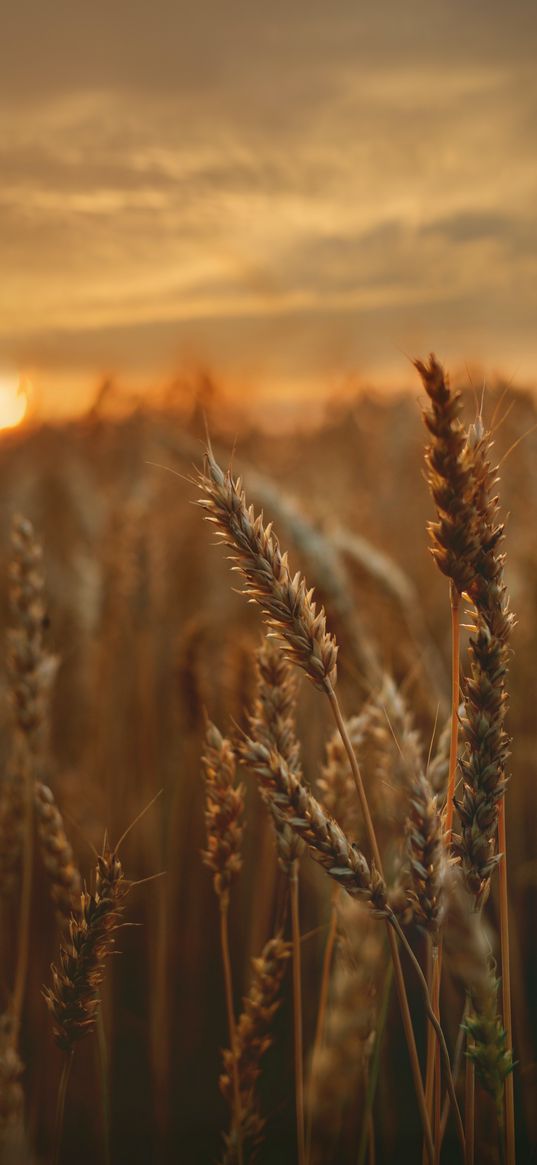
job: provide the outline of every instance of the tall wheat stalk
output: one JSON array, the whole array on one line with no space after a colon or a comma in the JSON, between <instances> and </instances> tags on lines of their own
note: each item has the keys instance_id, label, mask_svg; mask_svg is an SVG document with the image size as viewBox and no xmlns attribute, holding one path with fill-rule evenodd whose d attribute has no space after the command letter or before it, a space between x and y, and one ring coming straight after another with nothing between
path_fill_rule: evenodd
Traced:
<instances>
[{"instance_id":1,"label":"tall wheat stalk","mask_svg":"<svg viewBox=\"0 0 537 1165\"><path fill-rule=\"evenodd\" d=\"M203 854L203 862L213 871L213 885L218 899L220 915L220 938L230 1045L232 1056L232 1070L234 1105L234 1121L237 1132L237 1153L238 1165L242 1165L243 1157L242 1134L242 1119L237 1038L233 998L232 971L229 944L229 914L230 886L242 867L241 848L244 806L244 787L236 782L236 758L231 744L210 721L207 726L205 747L202 758L205 780L206 802L205 818L207 833L207 848Z\"/></svg>"},{"instance_id":2,"label":"tall wheat stalk","mask_svg":"<svg viewBox=\"0 0 537 1165\"><path fill-rule=\"evenodd\" d=\"M462 402L460 393L452 388L442 367L432 354L427 365L419 361L414 362L430 401L430 409L424 412L424 421L432 438L425 455L428 482L437 510L437 521L429 523L431 551L440 570L449 580L451 631L451 733L445 821L446 849L450 851L453 827L455 787L458 755L460 684L460 598L473 581L479 544L475 510L472 504L473 481L466 434L461 420ZM429 1035L427 1054L426 1095L428 1110L432 1111L435 1075L439 1075L439 1062ZM433 989L436 1011L439 1017L440 984L442 971L442 938L441 934L437 946ZM440 1141L439 1107L436 1103L434 1127L437 1147Z\"/></svg>"},{"instance_id":3,"label":"tall wheat stalk","mask_svg":"<svg viewBox=\"0 0 537 1165\"><path fill-rule=\"evenodd\" d=\"M306 1156L309 1163L311 1154L311 1134L313 1111L312 1112L311 1091L312 1079L316 1068L316 1064L322 1048L324 1036L333 959L337 935L338 913L337 908L338 888L334 885L332 889L329 928L324 950L321 977L318 1008L311 1062L308 1091L309 1095L306 1137Z\"/></svg>"},{"instance_id":4,"label":"tall wheat stalk","mask_svg":"<svg viewBox=\"0 0 537 1165\"><path fill-rule=\"evenodd\" d=\"M502 1001L503 1020L507 1039L507 1047L512 1055L513 1043L510 962L509 926L509 908L507 862L507 839L505 813L505 797L500 802L498 817L498 843L501 856L499 868L500 898L500 933L501 937ZM507 1152L507 1165L514 1165L516 1150L514 1092L514 1075L510 1071L505 1082L505 1088Z\"/></svg>"},{"instance_id":5,"label":"tall wheat stalk","mask_svg":"<svg viewBox=\"0 0 537 1165\"><path fill-rule=\"evenodd\" d=\"M7 661L14 729L15 767L22 791L21 798L24 809L23 856L16 971L11 1006L12 1022L12 1038L15 1045L18 1037L28 969L34 845L34 786L45 752L48 724L48 696L55 669L44 648L43 633L45 618L44 581L42 569L42 549L36 538L31 524L26 518L14 517L12 527L12 558L10 566L10 597L12 627L9 633Z\"/></svg>"},{"instance_id":6,"label":"tall wheat stalk","mask_svg":"<svg viewBox=\"0 0 537 1165\"><path fill-rule=\"evenodd\" d=\"M249 717L249 733L257 742L277 751L295 771L300 771L300 749L296 735L295 721L296 709L296 684L293 671L276 644L268 639L263 642L256 655L257 690L254 707ZM278 863L286 879L291 909L292 945L294 1053L295 1073L295 1104L298 1152L300 1165L304 1165L306 1153L305 1144L303 1018L300 921L299 908L299 863L304 850L304 843L284 818L269 791L263 790L263 798L270 812L274 833Z\"/></svg>"},{"instance_id":7,"label":"tall wheat stalk","mask_svg":"<svg viewBox=\"0 0 537 1165\"><path fill-rule=\"evenodd\" d=\"M236 1051L241 1101L242 1126L240 1139L248 1160L254 1160L263 1137L265 1121L260 1114L256 1094L256 1085L261 1072L261 1061L273 1041L272 1022L281 1002L281 986L290 954L290 945L278 936L266 942L260 957L253 960L252 980L242 1013L236 1026ZM219 1081L221 1091L225 1097L233 1102L233 1080L235 1055L231 1049L223 1052L224 1069ZM237 1165L239 1134L233 1119L230 1131L225 1137L225 1150L221 1165Z\"/></svg>"},{"instance_id":8,"label":"tall wheat stalk","mask_svg":"<svg viewBox=\"0 0 537 1165\"><path fill-rule=\"evenodd\" d=\"M506 1051L512 1062L512 1038L507 877L507 845L505 822L506 765L510 741L505 726L508 705L507 676L510 638L514 622L504 577L504 555L500 550L505 530L499 518L499 500L496 493L497 469L490 460L491 438L479 420L470 432L469 449L473 480L473 498L478 520L479 550L475 562L475 575L468 589L473 605L473 624L469 650L470 670L465 693L465 721L466 748L461 761L464 783L463 795L457 806L461 820L461 835L455 842L467 886L480 910L486 900L493 871L499 866L500 896L500 927L502 966L503 1025L506 1037ZM516 1152L513 1077L511 1070L504 1075L505 1109L505 1131L499 1109L500 1139L505 1133L507 1165L514 1165ZM500 852L496 853L496 834L500 845Z\"/></svg>"},{"instance_id":9,"label":"tall wheat stalk","mask_svg":"<svg viewBox=\"0 0 537 1165\"><path fill-rule=\"evenodd\" d=\"M382 881L382 862L359 767L349 737L333 685L336 679L337 643L327 630L324 609L318 611L301 573L291 575L286 554L282 553L271 525L265 526L262 515L257 515L247 505L240 481L236 481L218 465L209 444L206 451L205 470L198 473L197 483L202 493L200 504L224 543L232 549L235 566L243 578L245 594L260 604L270 631L279 638L290 661L303 668L316 687L327 696L347 754L360 803L376 873ZM434 1161L434 1151L419 1062L396 936L392 926L388 925L387 930L402 1018L408 1047L417 1099L430 1159Z\"/></svg>"},{"instance_id":10,"label":"tall wheat stalk","mask_svg":"<svg viewBox=\"0 0 537 1165\"><path fill-rule=\"evenodd\" d=\"M427 1154L434 1163L434 1147L431 1126L423 1084L402 968L399 953L396 934L392 926L388 924L387 933L394 970L395 981L409 1053L417 1098L424 1130ZM337 726L346 750L359 799L375 867L382 879L383 877L382 861L359 767L334 690L330 685L328 696Z\"/></svg>"},{"instance_id":11,"label":"tall wheat stalk","mask_svg":"<svg viewBox=\"0 0 537 1165\"><path fill-rule=\"evenodd\" d=\"M298 1153L298 1159L299 1165L306 1165L304 1084L303 1066L304 1060L303 1041L302 994L301 946L299 903L299 887L298 872L295 861L295 868L290 879L291 920L292 926L293 960L293 1000L296 1112Z\"/></svg>"}]
</instances>

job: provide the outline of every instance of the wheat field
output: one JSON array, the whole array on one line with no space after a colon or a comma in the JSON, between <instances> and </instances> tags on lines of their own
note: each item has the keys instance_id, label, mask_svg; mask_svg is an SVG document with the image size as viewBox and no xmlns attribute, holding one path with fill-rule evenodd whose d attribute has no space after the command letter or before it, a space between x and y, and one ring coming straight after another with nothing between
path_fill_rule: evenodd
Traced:
<instances>
[{"instance_id":1,"label":"wheat field","mask_svg":"<svg viewBox=\"0 0 537 1165\"><path fill-rule=\"evenodd\" d=\"M537 644L537 412L533 395L495 384L482 397L465 384L460 398L434 362L417 368L415 396L367 397L330 407L321 426L273 435L247 426L204 386L194 404L109 416L105 398L77 422L23 428L1 437L0 518L2 624L0 818L0 1159L9 1163L241 1163L509 1162L530 1162L537 1148L536 848L535 651Z\"/></svg>"}]
</instances>

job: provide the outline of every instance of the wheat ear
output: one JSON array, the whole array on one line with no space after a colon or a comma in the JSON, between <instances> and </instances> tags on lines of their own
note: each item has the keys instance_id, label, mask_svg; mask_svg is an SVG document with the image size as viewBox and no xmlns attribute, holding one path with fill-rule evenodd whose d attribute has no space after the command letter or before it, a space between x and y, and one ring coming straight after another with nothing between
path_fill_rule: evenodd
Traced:
<instances>
[{"instance_id":1,"label":"wheat ear","mask_svg":"<svg viewBox=\"0 0 537 1165\"><path fill-rule=\"evenodd\" d=\"M56 907L59 919L64 924L68 922L72 913L76 913L80 908L82 885L80 873L75 862L72 849L67 839L62 816L58 808L53 794L49 787L37 781L34 788L34 796L38 838L44 865L49 879L51 895Z\"/></svg>"},{"instance_id":2,"label":"wheat ear","mask_svg":"<svg viewBox=\"0 0 537 1165\"><path fill-rule=\"evenodd\" d=\"M292 670L279 647L271 639L266 639L256 654L257 687L255 704L248 720L248 734L269 749L275 749L297 773L300 769L300 750L295 731L296 684ZM292 876L294 865L304 851L304 842L288 824L268 790L264 790L264 799L271 814L275 837L279 865L288 878Z\"/></svg>"},{"instance_id":3,"label":"wheat ear","mask_svg":"<svg viewBox=\"0 0 537 1165\"><path fill-rule=\"evenodd\" d=\"M98 859L95 875L95 890L82 893L80 916L71 916L66 937L62 938L58 963L52 965L52 985L44 990L44 997L52 1016L54 1036L57 1044L65 1053L71 1053L79 1041L94 1030L99 1006L99 988L104 978L106 959L112 954L115 944L114 933L120 925L125 906L125 899L130 887L117 853L106 844Z\"/></svg>"},{"instance_id":4,"label":"wheat ear","mask_svg":"<svg viewBox=\"0 0 537 1165\"><path fill-rule=\"evenodd\" d=\"M0 1018L0 1158L5 1151L6 1160L10 1161L10 1151L13 1140L20 1139L23 1123L24 1095L21 1081L23 1070L23 1065L13 1041L12 1030L13 1020L9 1013L4 1013Z\"/></svg>"},{"instance_id":5,"label":"wheat ear","mask_svg":"<svg viewBox=\"0 0 537 1165\"><path fill-rule=\"evenodd\" d=\"M358 897L370 903L374 912L381 918L386 914L386 896L384 883L374 866L370 868L363 854L350 842L337 822L326 815L321 805L289 767L284 758L258 741L246 737L241 746L241 754L244 761L255 773L261 785L273 798L280 812L305 843L311 856L324 867L328 874L353 897Z\"/></svg>"},{"instance_id":6,"label":"wheat ear","mask_svg":"<svg viewBox=\"0 0 537 1165\"><path fill-rule=\"evenodd\" d=\"M26 813L24 782L24 774L12 760L7 770L0 780L0 894L6 898L10 896L16 884L18 869L20 863L24 840Z\"/></svg>"},{"instance_id":7,"label":"wheat ear","mask_svg":"<svg viewBox=\"0 0 537 1165\"><path fill-rule=\"evenodd\" d=\"M241 1102L241 1139L248 1161L253 1161L262 1141L265 1123L259 1112L256 1096L256 1085L261 1072L262 1059L273 1042L272 1029L273 1018L281 1004L281 986L291 951L290 945L279 936L267 942L259 958L252 960L253 969L251 985L236 1027L236 1051ZM220 1088L225 1098L233 1106L233 1071L234 1057L231 1049L223 1052L224 1070L220 1078ZM235 1165L238 1160L238 1135L234 1117L229 1134L225 1136L226 1147L221 1165Z\"/></svg>"},{"instance_id":8,"label":"wheat ear","mask_svg":"<svg viewBox=\"0 0 537 1165\"><path fill-rule=\"evenodd\" d=\"M8 634L7 667L10 698L14 725L14 771L20 781L21 801L24 805L23 863L19 921L17 962L11 1009L13 1019L12 1040L17 1041L26 984L29 949L34 840L34 809L33 786L44 755L48 730L48 705L51 685L57 664L45 651L43 633L46 614L42 565L42 549L36 538L31 522L17 515L12 522L12 556L10 564L10 590L11 628Z\"/></svg>"},{"instance_id":9,"label":"wheat ear","mask_svg":"<svg viewBox=\"0 0 537 1165\"><path fill-rule=\"evenodd\" d=\"M215 525L218 534L232 551L232 560L244 580L244 593L261 604L268 627L283 641L288 657L304 669L317 687L326 692L336 673L337 647L334 638L326 631L326 617L322 607L317 611L313 596L300 572L291 575L286 552L282 553L271 524L265 526L262 514L256 516L252 507L247 506L240 479L234 480L230 472L224 472L217 463L209 446L206 451L204 472L199 472L197 482L203 494L198 503L206 510L206 518Z\"/></svg>"}]
</instances>

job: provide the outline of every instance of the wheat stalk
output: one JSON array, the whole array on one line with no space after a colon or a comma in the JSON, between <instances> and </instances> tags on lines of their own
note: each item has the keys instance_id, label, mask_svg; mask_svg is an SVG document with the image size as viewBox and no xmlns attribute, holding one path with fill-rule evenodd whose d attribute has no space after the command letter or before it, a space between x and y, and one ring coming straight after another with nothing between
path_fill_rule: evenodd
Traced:
<instances>
[{"instance_id":1,"label":"wheat stalk","mask_svg":"<svg viewBox=\"0 0 537 1165\"><path fill-rule=\"evenodd\" d=\"M452 835L456 770L458 751L458 728L460 649L460 597L473 580L479 545L473 496L474 488L466 434L461 420L462 400L460 392L453 389L440 363L431 354L427 366L420 361L414 362L430 401L429 411L424 411L424 420L432 439L424 455L429 487L437 508L437 521L429 523L432 553L439 568L450 580L451 638L451 713L450 755L445 816L446 842L449 849ZM432 1044L429 1039L426 1076L426 1102L431 1103L435 1069ZM442 939L439 940L435 968L435 996L439 995L442 961ZM439 1109L436 1103L436 1143L440 1140Z\"/></svg>"},{"instance_id":2,"label":"wheat stalk","mask_svg":"<svg viewBox=\"0 0 537 1165\"><path fill-rule=\"evenodd\" d=\"M505 529L499 519L499 499L494 493L498 473L490 459L491 440L479 420L470 435L469 448L472 461L475 507L479 518L480 548L476 561L476 574L468 590L474 605L473 630L470 639L470 672L465 687L465 710L464 725L466 744L460 763L464 781L463 797L458 803L462 834L455 842L467 885L479 904L486 898L492 872L498 862L500 877L500 927L502 954L502 986L504 1019L508 1050L512 1049L512 1036L505 811L506 765L510 741L504 724L508 708L507 676L510 637L514 622L504 577L504 554L500 551ZM515 1161L515 1124L513 1078L509 1073L506 1078L506 1118L507 1158L510 1165ZM499 827L503 853L495 855L495 835Z\"/></svg>"},{"instance_id":3,"label":"wheat stalk","mask_svg":"<svg viewBox=\"0 0 537 1165\"><path fill-rule=\"evenodd\" d=\"M243 1162L242 1135L242 1116L236 1028L233 999L233 988L229 941L229 888L242 866L241 846L243 829L242 820L244 809L244 787L236 783L236 758L230 741L222 735L214 724L208 721L205 746L202 759L205 781L206 801L205 818L207 833L207 848L202 855L203 861L213 872L213 884L220 906L220 937L230 1044L233 1055L233 1072L235 1123L237 1134L237 1153L239 1165Z\"/></svg>"},{"instance_id":4,"label":"wheat stalk","mask_svg":"<svg viewBox=\"0 0 537 1165\"><path fill-rule=\"evenodd\" d=\"M464 1139L445 1040L437 1018L431 1008L427 984L416 959L387 900L386 888L382 877L374 865L369 869L366 859L356 846L351 844L337 823L326 816L321 806L289 768L284 759L274 751L270 752L262 745L247 738L241 748L243 758L254 770L262 784L271 789L282 812L288 817L294 828L304 839L312 857L321 863L328 874L345 889L349 895L369 902L373 916L386 919L389 935L397 936L404 946L413 963L423 989L428 1017L437 1035L446 1066L449 1087L458 1121L458 1131L464 1145ZM431 1144L431 1156L435 1155Z\"/></svg>"},{"instance_id":5,"label":"wheat stalk","mask_svg":"<svg viewBox=\"0 0 537 1165\"><path fill-rule=\"evenodd\" d=\"M242 486L217 465L209 445L206 453L205 472L198 472L197 482L203 493L200 504L224 541L234 552L232 559L245 582L245 593L261 606L270 629L283 640L288 658L303 668L318 688L326 694L348 755L360 802L375 867L373 893L383 883L379 848L359 768L333 686L336 678L337 647L333 638L327 631L324 610L318 611L300 573L291 578L286 554L282 554L271 526L264 527L262 514L256 517L252 508L248 508ZM402 1016L410 1055L417 1098L431 1162L434 1155L415 1041L395 932L390 921L388 934Z\"/></svg>"},{"instance_id":6,"label":"wheat stalk","mask_svg":"<svg viewBox=\"0 0 537 1165\"><path fill-rule=\"evenodd\" d=\"M326 758L317 781L317 787L324 807L329 815L337 819L347 833L355 835L359 828L359 809L356 796L356 788L346 750L339 731L335 731L328 741L326 748ZM346 721L346 728L353 748L357 755L361 755L369 735L375 730L378 711L374 700L370 699L359 713Z\"/></svg>"},{"instance_id":7,"label":"wheat stalk","mask_svg":"<svg viewBox=\"0 0 537 1165\"><path fill-rule=\"evenodd\" d=\"M42 549L36 538L31 522L17 515L12 521L12 556L10 564L10 602L12 625L8 633L7 652L7 667L10 699L14 726L14 776L20 783L20 804L24 804L23 862L19 918L17 964L11 1005L13 1042L17 1042L26 985L29 949L34 840L34 783L42 764L47 742L49 702L51 686L56 670L56 661L45 651L43 635L46 614L42 565ZM17 800L17 795L11 801L12 806Z\"/></svg>"},{"instance_id":8,"label":"wheat stalk","mask_svg":"<svg viewBox=\"0 0 537 1165\"><path fill-rule=\"evenodd\" d=\"M503 1141L503 1094L506 1081L512 1076L513 1060L506 1033L498 1013L497 1001L498 985L491 956L489 942L485 932L481 911L475 910L473 896L469 895L460 870L452 867L447 885L447 908L445 926L445 952L453 975L458 979L469 996L470 1008L465 1021L468 1034L471 1038L468 1044L467 1053L470 1063L475 1066L480 1083L494 1099L499 1123L500 1145ZM468 1144L469 1153L473 1155L473 1119L471 1126L472 1143Z\"/></svg>"},{"instance_id":9,"label":"wheat stalk","mask_svg":"<svg viewBox=\"0 0 537 1165\"><path fill-rule=\"evenodd\" d=\"M433 792L444 801L446 794L449 773L451 730L451 716L446 721L440 733L434 752L427 766L427 776Z\"/></svg>"},{"instance_id":10,"label":"wheat stalk","mask_svg":"<svg viewBox=\"0 0 537 1165\"><path fill-rule=\"evenodd\" d=\"M295 731L296 685L292 670L279 646L267 638L257 652L257 696L253 711L249 718L250 735L270 750L275 749L296 772L300 772L300 751ZM295 1097L298 1153L300 1165L306 1164L304 1105L301 946L299 904L299 861L305 847L303 840L286 820L270 791L265 789L263 795L272 817L279 865L286 875L291 908L292 944L294 1043L295 1066Z\"/></svg>"},{"instance_id":11,"label":"wheat stalk","mask_svg":"<svg viewBox=\"0 0 537 1165\"><path fill-rule=\"evenodd\" d=\"M474 578L468 590L474 605L469 651L470 671L465 685L464 718L463 722L466 744L460 763L464 781L463 795L457 804L461 820L461 834L455 844L469 890L481 901L486 892L491 875L499 860L494 850L499 800L503 799L506 783L505 768L510 742L505 728L508 700L506 683L510 637L514 621L503 575L504 557L500 550L504 535L503 525L498 521L498 499L492 493L497 474L489 459L490 439L482 432L472 443L476 504L480 519L481 545Z\"/></svg>"},{"instance_id":12,"label":"wheat stalk","mask_svg":"<svg viewBox=\"0 0 537 1165\"><path fill-rule=\"evenodd\" d=\"M312 1160L334 1159L335 1144L346 1106L355 1104L366 1082L367 1067L375 1036L378 977L384 951L380 932L361 905L343 894L338 903L338 948L332 975L331 1002L322 1045L316 1047L312 1056L308 1102L312 1125Z\"/></svg>"},{"instance_id":13,"label":"wheat stalk","mask_svg":"<svg viewBox=\"0 0 537 1165\"><path fill-rule=\"evenodd\" d=\"M261 1072L262 1059L273 1042L272 1031L273 1018L281 1004L281 986L291 951L290 945L279 936L268 941L259 958L252 960L253 970L251 986L244 1002L244 1008L236 1026L236 1053L241 1103L241 1140L250 1162L255 1159L263 1137L265 1122L260 1115L256 1095L257 1082ZM229 1103L233 1103L233 1075L234 1055L230 1049L223 1052L224 1070L220 1078L220 1089ZM238 1159L238 1138L235 1120L225 1138L226 1149L221 1165L235 1165Z\"/></svg>"}]
</instances>

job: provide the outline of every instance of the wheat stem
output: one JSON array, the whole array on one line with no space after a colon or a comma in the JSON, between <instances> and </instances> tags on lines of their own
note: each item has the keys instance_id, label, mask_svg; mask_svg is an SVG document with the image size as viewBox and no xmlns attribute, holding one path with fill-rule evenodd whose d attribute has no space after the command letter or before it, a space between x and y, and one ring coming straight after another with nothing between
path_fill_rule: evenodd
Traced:
<instances>
[{"instance_id":1,"label":"wheat stem","mask_svg":"<svg viewBox=\"0 0 537 1165\"><path fill-rule=\"evenodd\" d=\"M332 893L331 915L327 940L324 953L320 994L313 1053L313 1059L321 1046L324 1034L325 1017L328 1000L332 963L337 931L337 923L338 917L336 904L338 892L338 887L334 885Z\"/></svg>"},{"instance_id":2,"label":"wheat stem","mask_svg":"<svg viewBox=\"0 0 537 1165\"><path fill-rule=\"evenodd\" d=\"M393 983L394 971L391 962L386 970L382 1000L377 1022L374 1047L368 1078L368 1083L358 1155L357 1165L364 1165L369 1142L369 1133L370 1125L369 1118L372 1114L373 1106L380 1068L380 1059L382 1044L388 1016L389 1004Z\"/></svg>"},{"instance_id":3,"label":"wheat stem","mask_svg":"<svg viewBox=\"0 0 537 1165\"><path fill-rule=\"evenodd\" d=\"M503 1024L507 1038L507 1050L513 1052L512 1027L509 934L508 874L507 869L507 844L505 810L505 798L501 797L498 815L498 846L501 856L499 872L500 926L502 981ZM515 1165L516 1154L515 1133L514 1090L513 1071L505 1079L505 1097L506 1155L507 1165Z\"/></svg>"},{"instance_id":4,"label":"wheat stem","mask_svg":"<svg viewBox=\"0 0 537 1165\"><path fill-rule=\"evenodd\" d=\"M103 1126L103 1143L104 1165L111 1165L110 1140L110 1115L109 1092L109 1072L108 1055L102 1008L99 1008L96 1024L97 1044L97 1067L102 1104Z\"/></svg>"},{"instance_id":5,"label":"wheat stem","mask_svg":"<svg viewBox=\"0 0 537 1165\"><path fill-rule=\"evenodd\" d=\"M451 698L451 728L449 769L445 827L447 836L446 841L449 849L453 824L455 784L457 765L458 747L460 681L459 675L460 665L460 620L459 613L460 597L452 581L450 585L451 616L452 689Z\"/></svg>"},{"instance_id":6,"label":"wheat stem","mask_svg":"<svg viewBox=\"0 0 537 1165\"><path fill-rule=\"evenodd\" d=\"M388 916L387 921L387 930L402 1019L406 1037L417 1099L430 1161L434 1163L434 1149L429 1118L427 1110L423 1085L409 1006L396 937ZM335 691L328 683L327 692L337 727L346 750L357 791L365 824L372 856L379 873L382 877L382 865L379 848L359 767L347 730Z\"/></svg>"},{"instance_id":7,"label":"wheat stem","mask_svg":"<svg viewBox=\"0 0 537 1165\"><path fill-rule=\"evenodd\" d=\"M53 1165L59 1165L60 1160L64 1121L65 1105L68 1086L74 1055L74 1050L71 1050L64 1058L58 1092L55 1125L53 1155Z\"/></svg>"},{"instance_id":8,"label":"wheat stem","mask_svg":"<svg viewBox=\"0 0 537 1165\"><path fill-rule=\"evenodd\" d=\"M466 1064L465 1083L465 1134L466 1144L465 1165L474 1165L475 1141L475 1065L467 1054ZM471 1038L468 1034L468 1040Z\"/></svg>"},{"instance_id":9,"label":"wheat stem","mask_svg":"<svg viewBox=\"0 0 537 1165\"><path fill-rule=\"evenodd\" d=\"M469 1011L469 999L467 994L462 1019L459 1027L453 1060L452 1072L454 1081L456 1082L460 1071L464 1047L466 1039L464 1024ZM446 1093L442 1111L440 1131L440 1146L442 1144L446 1129L451 1105L451 1099L448 1093Z\"/></svg>"},{"instance_id":10,"label":"wheat stem","mask_svg":"<svg viewBox=\"0 0 537 1165\"><path fill-rule=\"evenodd\" d=\"M229 942L229 928L228 924L229 906L229 897L227 893L223 893L219 898L220 912L220 935L225 987L226 1003L230 1046L233 1060L233 1090L236 1128L237 1134L237 1149L238 1165L243 1165L242 1138L242 1121L239 1080L236 1029L233 1001L232 975Z\"/></svg>"},{"instance_id":11,"label":"wheat stem","mask_svg":"<svg viewBox=\"0 0 537 1165\"><path fill-rule=\"evenodd\" d=\"M437 1040L435 1054L434 1091L434 1118L433 1123L435 1147L435 1165L439 1165L441 1150L441 1065L440 1046ZM433 994L433 1011L440 1024L440 973L438 970L435 980L435 990Z\"/></svg>"},{"instance_id":12,"label":"wheat stem","mask_svg":"<svg viewBox=\"0 0 537 1165\"><path fill-rule=\"evenodd\" d=\"M463 1125L455 1090L448 1050L442 1029L432 1009L427 983L421 967L395 915L391 912L386 919L393 929L411 961L420 982L424 996L427 1017L433 1026L438 1038L446 1072L447 1085L454 1111L458 1133L462 1148L465 1149L465 1138Z\"/></svg>"},{"instance_id":13,"label":"wheat stem","mask_svg":"<svg viewBox=\"0 0 537 1165\"><path fill-rule=\"evenodd\" d=\"M505 1120L504 1109L502 1106L502 1110L498 1112L499 1144L499 1151L500 1165L508 1165L506 1154L506 1137Z\"/></svg>"},{"instance_id":14,"label":"wheat stem","mask_svg":"<svg viewBox=\"0 0 537 1165\"><path fill-rule=\"evenodd\" d=\"M449 768L445 817L445 842L448 853L450 849L453 826L455 788L458 753L460 681L460 619L459 615L460 595L454 583L450 580L451 634L451 722ZM425 1091L428 1111L432 1113L433 1101L433 1091L438 1092L439 1080L435 1084L439 1055L439 1050L433 1032L429 1029L427 1045L426 1086ZM440 1020L439 995L442 971L443 937L440 933L435 960L436 981L432 985L433 1009ZM440 1153L441 1141L438 1122L435 1121L435 1137L437 1144L437 1152ZM436 1008L434 1002L434 994L436 990L438 996ZM435 1112L439 1107L435 1101Z\"/></svg>"},{"instance_id":15,"label":"wheat stem","mask_svg":"<svg viewBox=\"0 0 537 1165\"><path fill-rule=\"evenodd\" d=\"M347 754L360 803L361 810L365 825L372 856L379 872L382 876L382 863L376 835L360 770L336 693L332 685L328 683L327 692L336 724Z\"/></svg>"},{"instance_id":16,"label":"wheat stem","mask_svg":"<svg viewBox=\"0 0 537 1165\"><path fill-rule=\"evenodd\" d=\"M441 1145L440 1132L440 1087L441 1083L440 1066L440 1050L433 1026L429 1025L428 1036L426 1098L433 1125L433 1133L435 1145L435 1165L438 1165ZM431 956L431 984L430 988L431 1008L436 1018L440 1023L440 991L441 969L438 946L433 946Z\"/></svg>"},{"instance_id":17,"label":"wheat stem","mask_svg":"<svg viewBox=\"0 0 537 1165\"><path fill-rule=\"evenodd\" d=\"M336 938L338 917L337 904L338 886L332 886L332 899L329 929L324 951L319 1001L314 1041L311 1060L310 1079L313 1074L317 1057L321 1048L324 1034L325 1020L329 992L331 972ZM311 1135L312 1115L311 1102L308 1108L306 1143L306 1158L309 1163L311 1148Z\"/></svg>"},{"instance_id":18,"label":"wheat stem","mask_svg":"<svg viewBox=\"0 0 537 1165\"><path fill-rule=\"evenodd\" d=\"M434 1030L431 1025L427 1025L427 1047L426 1064L425 1093L427 1109L431 1120L432 1108L433 1079L435 1062L434 1051L436 1041ZM433 982L433 964L432 957L433 947L430 933L427 937L427 979L430 993L432 994ZM422 1165L426 1165L426 1147L424 1142L422 1157Z\"/></svg>"},{"instance_id":19,"label":"wheat stem","mask_svg":"<svg viewBox=\"0 0 537 1165\"><path fill-rule=\"evenodd\" d=\"M293 953L292 957L293 969L293 1006L294 1028L295 1085L296 1117L298 1156L299 1165L306 1165L304 1110L303 1053L301 950L299 903L298 862L295 858L290 878L290 893Z\"/></svg>"},{"instance_id":20,"label":"wheat stem","mask_svg":"<svg viewBox=\"0 0 537 1165\"><path fill-rule=\"evenodd\" d=\"M368 1110L365 1121L367 1132L368 1165L375 1165L376 1157L375 1132L373 1114L371 1106ZM369 1073L367 1063L364 1070L364 1081L365 1082L366 1096L369 1088Z\"/></svg>"},{"instance_id":21,"label":"wheat stem","mask_svg":"<svg viewBox=\"0 0 537 1165\"><path fill-rule=\"evenodd\" d=\"M33 775L27 754L25 760L25 802L24 854L19 918L17 963L11 1010L13 1019L12 1033L14 1042L18 1042L18 1036L26 986L29 952L31 899L32 893L34 842L34 808Z\"/></svg>"}]
</instances>

